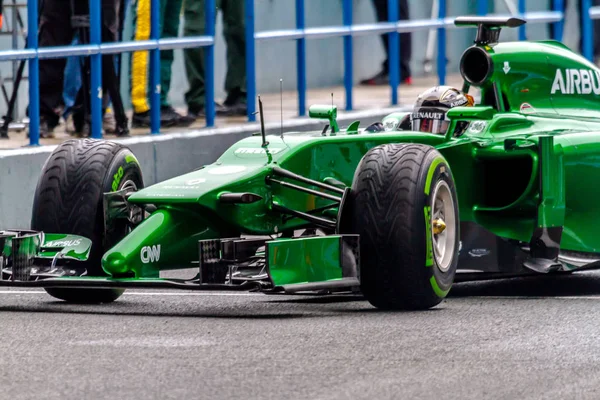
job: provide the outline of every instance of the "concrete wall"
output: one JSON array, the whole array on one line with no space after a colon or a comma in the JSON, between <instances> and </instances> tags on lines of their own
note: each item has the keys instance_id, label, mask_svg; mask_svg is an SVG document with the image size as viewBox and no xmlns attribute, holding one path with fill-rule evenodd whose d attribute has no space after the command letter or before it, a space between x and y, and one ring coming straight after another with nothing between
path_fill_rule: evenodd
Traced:
<instances>
[{"instance_id":1,"label":"concrete wall","mask_svg":"<svg viewBox=\"0 0 600 400\"><path fill-rule=\"evenodd\" d=\"M259 123L241 126L236 128L212 129L168 135L136 137L120 140L132 150L140 162L142 167L146 186L186 173L199 167L213 162L231 145L259 130ZM34 194L43 164L57 146L43 146L38 148L29 148L0 151L1 190L0 195L0 230L6 229L29 228ZM357 119L362 121L361 127L365 127L369 124L398 109L389 109L374 111L353 112L338 119L340 126L345 126ZM294 131L321 130L324 125L323 121L307 119L284 121L284 128L287 132ZM267 133L279 134L280 122L266 123Z\"/></svg>"},{"instance_id":2,"label":"concrete wall","mask_svg":"<svg viewBox=\"0 0 600 400\"><path fill-rule=\"evenodd\" d=\"M284 79L284 89L294 89L296 85L296 58L294 41L279 41L257 44L257 88L261 93L279 91L279 78ZM307 45L308 71L308 87L341 85L343 78L343 47L341 38L310 40ZM294 0L255 0L256 31L293 28L295 24ZM354 82L377 72L385 57L379 36L363 36L354 39ZM341 0L306 0L306 24L312 27L342 24ZM464 48L470 44L474 35L473 30L462 29L448 31L448 73L457 72L459 58ZM174 106L184 106L184 94L188 87L183 64L182 50L177 50L175 54L172 88L169 96ZM224 98L223 86L226 70L224 41L222 35L222 22L219 14L217 27L216 62L216 98ZM426 57L427 32L413 33L413 56L411 63L414 76L424 75L423 64ZM375 22L375 15L371 0L353 0L355 23ZM578 39L576 2L571 0L565 42L571 46L576 45ZM411 18L429 18L433 0L409 0ZM462 1L448 1L448 15L461 15L474 13L476 9L476 0ZM18 103L19 115L23 117L27 101L27 81L20 86ZM542 39L547 37L546 25L538 25L528 27L531 39ZM549 0L527 0L528 10L547 10ZM0 76L9 79L12 75L12 62L0 63ZM495 12L507 12L504 0L490 0L490 5L495 7ZM10 35L0 35L0 49L12 48ZM129 107L128 80L124 78L122 87L125 102ZM504 30L503 40L517 39L517 31ZM10 25L11 13L7 8L5 12L5 25ZM6 112L6 103L0 99L0 116ZM9 94L12 89L11 81L6 81L5 86ZM125 33L131 34L130 18ZM25 42L20 38L18 46L23 47ZM26 10L22 9L23 17L26 21ZM124 59L126 65L129 59L128 54Z\"/></svg>"}]
</instances>

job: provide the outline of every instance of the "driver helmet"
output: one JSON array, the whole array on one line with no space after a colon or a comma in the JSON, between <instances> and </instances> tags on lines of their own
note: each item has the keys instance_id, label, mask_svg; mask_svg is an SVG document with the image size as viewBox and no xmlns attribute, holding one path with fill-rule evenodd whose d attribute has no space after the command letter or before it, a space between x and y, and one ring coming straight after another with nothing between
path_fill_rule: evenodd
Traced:
<instances>
[{"instance_id":1,"label":"driver helmet","mask_svg":"<svg viewBox=\"0 0 600 400\"><path fill-rule=\"evenodd\" d=\"M410 115L411 126L410 130L436 134L444 134L447 132L450 122L447 118L447 111L453 107L464 106L474 106L474 101L473 97L450 86L437 86L427 90L419 95L414 106L413 111Z\"/></svg>"}]
</instances>

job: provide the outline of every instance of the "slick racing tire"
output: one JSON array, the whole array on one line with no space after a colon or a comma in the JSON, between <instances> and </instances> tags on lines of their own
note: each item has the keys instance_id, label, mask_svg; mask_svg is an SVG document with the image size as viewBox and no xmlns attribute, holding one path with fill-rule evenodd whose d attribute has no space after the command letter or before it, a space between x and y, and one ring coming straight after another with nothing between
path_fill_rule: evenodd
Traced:
<instances>
[{"instance_id":1,"label":"slick racing tire","mask_svg":"<svg viewBox=\"0 0 600 400\"><path fill-rule=\"evenodd\" d=\"M32 229L50 233L66 233L78 235L88 238L92 241L90 256L87 261L76 265L86 269L88 276L102 277L107 275L101 267L101 259L104 253L126 235L129 229L124 224L105 237L104 228L103 193L121 190L125 188L135 191L144 188L142 172L137 160L130 150L121 144L101 140L86 139L82 140L68 140L58 146L49 157L44 166L35 193L31 223ZM51 296L71 303L106 303L114 301L123 294L124 289L93 289L47 288L46 290Z\"/></svg>"},{"instance_id":2,"label":"slick racing tire","mask_svg":"<svg viewBox=\"0 0 600 400\"><path fill-rule=\"evenodd\" d=\"M354 177L348 218L349 230L360 237L361 265L360 269L361 291L371 304L382 309L413 310L427 309L439 304L447 295L453 282L457 267L459 247L459 220L458 203L452 173L444 157L434 147L418 144L386 144L371 149L361 160Z\"/></svg>"}]
</instances>

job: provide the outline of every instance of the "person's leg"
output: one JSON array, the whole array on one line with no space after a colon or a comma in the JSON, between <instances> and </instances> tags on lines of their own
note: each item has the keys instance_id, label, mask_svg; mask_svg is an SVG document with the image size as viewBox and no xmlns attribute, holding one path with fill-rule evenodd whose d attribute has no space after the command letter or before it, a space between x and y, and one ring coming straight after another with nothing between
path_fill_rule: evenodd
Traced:
<instances>
[{"instance_id":1,"label":"person's leg","mask_svg":"<svg viewBox=\"0 0 600 400\"><path fill-rule=\"evenodd\" d=\"M180 17L181 12L182 0L164 0L160 2L165 5L161 11L162 21L160 38L172 38L178 36ZM161 106L169 106L168 95L170 88L172 72L172 67L174 56L174 50L162 50L160 54L161 98Z\"/></svg>"},{"instance_id":2,"label":"person's leg","mask_svg":"<svg viewBox=\"0 0 600 400\"><path fill-rule=\"evenodd\" d=\"M168 95L170 90L172 75L172 66L174 58L174 50L163 50L160 54L160 78L161 90L160 94L161 110L161 118L162 124L170 126L188 126L195 121L195 118L180 115L173 109L168 100ZM172 38L178 36L182 6L182 0L161 0L161 8L160 12L161 18L161 25L160 38Z\"/></svg>"},{"instance_id":3,"label":"person's leg","mask_svg":"<svg viewBox=\"0 0 600 400\"><path fill-rule=\"evenodd\" d=\"M44 137L52 136L52 131L58 124L64 102L62 97L64 85L64 74L66 63L66 58L57 58L55 59L40 59L39 63L40 99L40 135ZM60 46L68 46L73 38L70 16L70 0L43 0L40 7L39 36L39 47Z\"/></svg>"},{"instance_id":4,"label":"person's leg","mask_svg":"<svg viewBox=\"0 0 600 400\"><path fill-rule=\"evenodd\" d=\"M400 44L400 81L406 83L410 83L412 75L410 65L412 54L412 37L411 33L401 33L399 38ZM410 18L409 7L408 0L399 0L399 12L400 20L409 20Z\"/></svg>"},{"instance_id":5,"label":"person's leg","mask_svg":"<svg viewBox=\"0 0 600 400\"><path fill-rule=\"evenodd\" d=\"M189 86L188 90L185 94L185 100L188 107L188 113L190 116L199 115L204 112L205 102L204 67L204 47L197 47L184 49L184 59L186 74ZM184 0L184 36L199 36L205 34L205 0Z\"/></svg>"},{"instance_id":6,"label":"person's leg","mask_svg":"<svg viewBox=\"0 0 600 400\"><path fill-rule=\"evenodd\" d=\"M66 119L72 111L72 107L74 106L76 96L81 86L80 56L73 56L71 57L67 57L64 75L65 79L64 80L63 99L65 106L63 117ZM80 42L76 37L71 44L76 45Z\"/></svg>"},{"instance_id":7,"label":"person's leg","mask_svg":"<svg viewBox=\"0 0 600 400\"><path fill-rule=\"evenodd\" d=\"M402 33L399 38L400 54L400 79L401 83L410 83L410 75L411 77L410 66L411 50L412 46L410 33ZM389 84L389 39L388 34L382 34L381 38L386 55L386 59L382 64L381 70L373 77L365 79L360 82L363 85L385 85ZM377 22L388 22L388 7L387 0L372 0L376 13ZM399 20L409 19L409 9L407 0L398 0L398 4Z\"/></svg>"},{"instance_id":8,"label":"person's leg","mask_svg":"<svg viewBox=\"0 0 600 400\"><path fill-rule=\"evenodd\" d=\"M225 89L228 94L224 104L227 109L222 111L227 114L244 115L247 113L246 76L246 58L245 39L244 2L235 0L222 0L223 22L223 33L227 47L227 72L225 84Z\"/></svg>"},{"instance_id":9,"label":"person's leg","mask_svg":"<svg viewBox=\"0 0 600 400\"><path fill-rule=\"evenodd\" d=\"M593 36L594 44L594 62L597 64L600 58L600 19L596 19L594 20L593 21L593 28L594 32ZM600 0L592 0L592 5L595 6L600 6Z\"/></svg>"},{"instance_id":10,"label":"person's leg","mask_svg":"<svg viewBox=\"0 0 600 400\"><path fill-rule=\"evenodd\" d=\"M102 104L103 118L103 130L107 133L115 133L116 130L115 111L123 119L124 110L119 90L121 85L118 79L116 60L116 55L110 54L102 56L103 60L103 100ZM122 0L102 0L102 17L103 21L102 30L102 43L117 42L120 40L121 21L120 20ZM110 107L112 101L115 112L111 112Z\"/></svg>"},{"instance_id":11,"label":"person's leg","mask_svg":"<svg viewBox=\"0 0 600 400\"><path fill-rule=\"evenodd\" d=\"M600 58L600 19L592 20L593 28L593 62L597 63ZM579 0L578 3L580 19L580 28L582 25L581 4L581 0ZM592 6L600 6L600 0L592 0ZM580 38L579 47L581 52L583 52L582 44L583 44Z\"/></svg>"}]
</instances>

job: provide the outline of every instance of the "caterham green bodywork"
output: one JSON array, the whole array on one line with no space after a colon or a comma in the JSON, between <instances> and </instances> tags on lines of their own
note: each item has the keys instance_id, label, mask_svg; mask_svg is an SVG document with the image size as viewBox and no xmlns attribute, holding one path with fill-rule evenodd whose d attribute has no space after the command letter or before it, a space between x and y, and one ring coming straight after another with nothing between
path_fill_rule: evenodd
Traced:
<instances>
[{"instance_id":1,"label":"caterham green bodywork","mask_svg":"<svg viewBox=\"0 0 600 400\"><path fill-rule=\"evenodd\" d=\"M475 106L452 108L448 113L450 127L444 136L406 130L403 125L408 113L393 113L382 121L385 131L373 131L359 127L358 122L339 130L334 106L312 106L310 117L327 120L328 128L315 132L286 132L281 135L256 134L234 144L213 163L184 175L137 190L114 190L103 197L105 220L110 220L111 201L121 196L127 210L140 209L146 214L130 231L101 255L102 277L63 276L22 282L9 277L3 284L20 286L120 288L144 285L151 287L178 287L201 290L230 288L296 292L306 290L358 290L365 286L360 275L384 261L364 259L364 237L357 233L361 228L346 222L371 209L360 210L356 186L361 179L375 179L365 166L374 149L401 144L415 144L404 149L434 149L439 156L430 159L419 181L428 199L439 173L447 176L448 187L455 195L457 228L457 275L475 279L531 272L545 273L595 267L600 257L599 215L600 175L600 69L557 41L497 43L501 28L521 25L522 19L458 18L455 24L479 27L475 45L467 49L461 58L462 90L479 98ZM433 203L424 203L410 224L422 224L424 268L431 268L436 238L449 222L431 218ZM428 272L427 279L438 300L445 298L455 274L440 268L450 281ZM198 279L186 283L160 279L161 270L199 268ZM375 289L393 291L392 273L373 284ZM233 274L253 264L260 271L236 282ZM367 296L375 306L404 308L407 303L374 300ZM411 308L427 308L437 303L427 302ZM303 230L318 234L297 235ZM404 212L394 205L390 212ZM393 247L398 244L391 242L379 245ZM373 210L380 206L374 198ZM138 163L132 156L127 162Z\"/></svg>"}]
</instances>

